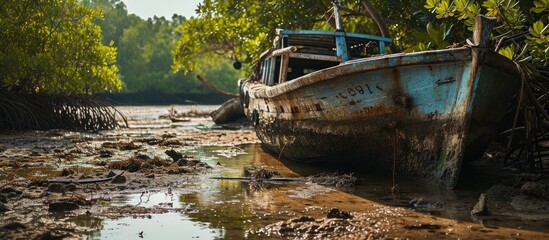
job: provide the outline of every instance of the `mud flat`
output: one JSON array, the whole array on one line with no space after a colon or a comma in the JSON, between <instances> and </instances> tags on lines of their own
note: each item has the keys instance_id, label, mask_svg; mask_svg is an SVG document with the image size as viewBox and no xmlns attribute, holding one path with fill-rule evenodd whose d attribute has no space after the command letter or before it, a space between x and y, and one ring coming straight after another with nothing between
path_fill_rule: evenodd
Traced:
<instances>
[{"instance_id":1,"label":"mud flat","mask_svg":"<svg viewBox=\"0 0 549 240\"><path fill-rule=\"evenodd\" d=\"M442 239L548 239L549 233L546 187L544 180L497 186L474 187L452 191L396 179L396 187L393 179L344 170L280 161L262 150L252 128L245 124L217 126L204 114L215 108L211 106L173 107L126 107L119 109L128 115L130 127L113 131L80 133L57 130L20 132L0 132L0 239L244 239ZM237 178L246 177L245 172L250 166L275 172L277 178L300 180L283 182L265 181L218 180L212 177ZM328 181L315 181L311 176L351 176L357 181L353 186L333 184ZM480 193L485 193L485 203L474 216L471 212L479 202ZM171 113L184 117L186 121L172 121L164 116Z\"/></svg>"}]
</instances>

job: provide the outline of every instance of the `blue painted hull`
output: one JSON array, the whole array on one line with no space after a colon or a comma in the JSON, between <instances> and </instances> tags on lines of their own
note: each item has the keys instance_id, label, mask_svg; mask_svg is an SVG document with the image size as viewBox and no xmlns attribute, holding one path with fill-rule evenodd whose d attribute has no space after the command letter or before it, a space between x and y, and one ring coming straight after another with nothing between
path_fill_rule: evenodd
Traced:
<instances>
[{"instance_id":1,"label":"blue painted hull","mask_svg":"<svg viewBox=\"0 0 549 240\"><path fill-rule=\"evenodd\" d=\"M400 176L453 188L457 183L463 158L474 158L480 155L496 132L498 126L517 88L520 77L513 63L498 54L469 48L452 49L408 54L394 54L371 58L349 61L336 66L324 69L275 86L267 86L257 82L246 82L241 86L246 97L245 112L256 124L257 134L266 148L287 158L306 161L320 159L336 162L350 160L370 168L390 173L395 172Z\"/></svg>"}]
</instances>

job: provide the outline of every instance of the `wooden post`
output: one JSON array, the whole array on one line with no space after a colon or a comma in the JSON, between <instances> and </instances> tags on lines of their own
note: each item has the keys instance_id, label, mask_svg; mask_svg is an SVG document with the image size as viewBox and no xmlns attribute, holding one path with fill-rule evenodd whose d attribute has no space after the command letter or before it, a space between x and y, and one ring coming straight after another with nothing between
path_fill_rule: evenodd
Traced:
<instances>
[{"instance_id":1,"label":"wooden post","mask_svg":"<svg viewBox=\"0 0 549 240\"><path fill-rule=\"evenodd\" d=\"M494 17L488 17L481 15L477 15L475 21L475 25L473 35L473 41L476 46L483 48L490 47L490 35L494 27L498 20Z\"/></svg>"}]
</instances>

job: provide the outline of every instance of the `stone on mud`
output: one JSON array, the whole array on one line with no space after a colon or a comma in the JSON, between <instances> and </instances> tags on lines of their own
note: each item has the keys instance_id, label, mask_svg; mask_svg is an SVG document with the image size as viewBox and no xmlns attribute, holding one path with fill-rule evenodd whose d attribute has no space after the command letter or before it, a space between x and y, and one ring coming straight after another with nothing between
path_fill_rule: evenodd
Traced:
<instances>
[{"instance_id":1,"label":"stone on mud","mask_svg":"<svg viewBox=\"0 0 549 240\"><path fill-rule=\"evenodd\" d=\"M471 212L471 215L474 216L483 216L487 215L488 211L488 207L487 209L485 194L483 193L482 193L479 198L479 200Z\"/></svg>"},{"instance_id":2,"label":"stone on mud","mask_svg":"<svg viewBox=\"0 0 549 240\"><path fill-rule=\"evenodd\" d=\"M8 194L15 193L17 195L23 194L21 193L23 192L19 190L11 187L6 187L2 189L1 188L0 193L4 194Z\"/></svg>"},{"instance_id":3,"label":"stone on mud","mask_svg":"<svg viewBox=\"0 0 549 240\"><path fill-rule=\"evenodd\" d=\"M411 200L410 201L408 204L411 208L418 209L438 209L442 208L442 204L441 204L438 202L427 200L422 197L418 197L420 198L415 198Z\"/></svg>"},{"instance_id":4,"label":"stone on mud","mask_svg":"<svg viewBox=\"0 0 549 240\"><path fill-rule=\"evenodd\" d=\"M116 175L116 177L115 175L111 181L111 183L116 184L121 184L126 183L127 179L125 176L121 175Z\"/></svg>"},{"instance_id":5,"label":"stone on mud","mask_svg":"<svg viewBox=\"0 0 549 240\"><path fill-rule=\"evenodd\" d=\"M168 150L166 150L165 153L166 154L176 162L184 157L183 156L181 153L180 153L172 149Z\"/></svg>"},{"instance_id":6,"label":"stone on mud","mask_svg":"<svg viewBox=\"0 0 549 240\"><path fill-rule=\"evenodd\" d=\"M189 164L189 160L185 159L181 159L177 160L177 165L180 166L188 166Z\"/></svg>"},{"instance_id":7,"label":"stone on mud","mask_svg":"<svg viewBox=\"0 0 549 240\"><path fill-rule=\"evenodd\" d=\"M520 195L514 197L510 204L514 209L522 211L526 211L540 213L549 213L549 178L546 177L536 181L526 182L520 189Z\"/></svg>"},{"instance_id":8,"label":"stone on mud","mask_svg":"<svg viewBox=\"0 0 549 240\"><path fill-rule=\"evenodd\" d=\"M53 183L49 184L47 189L46 191L50 192L63 193L65 191L64 188L64 184L58 183Z\"/></svg>"},{"instance_id":9,"label":"stone on mud","mask_svg":"<svg viewBox=\"0 0 549 240\"><path fill-rule=\"evenodd\" d=\"M1 229L6 230L12 230L10 231L21 229L25 229L27 228L26 225L23 224L19 222L9 222L11 223L7 223L3 225L2 225Z\"/></svg>"},{"instance_id":10,"label":"stone on mud","mask_svg":"<svg viewBox=\"0 0 549 240\"><path fill-rule=\"evenodd\" d=\"M2 201L2 199L16 199L20 197L23 193L23 192L17 189L10 187L6 187L1 190L0 191L0 197L0 201Z\"/></svg>"},{"instance_id":11,"label":"stone on mud","mask_svg":"<svg viewBox=\"0 0 549 240\"><path fill-rule=\"evenodd\" d=\"M145 154L138 154L134 156L137 158L143 160L148 160L152 158Z\"/></svg>"},{"instance_id":12,"label":"stone on mud","mask_svg":"<svg viewBox=\"0 0 549 240\"><path fill-rule=\"evenodd\" d=\"M6 212L10 210L4 203L0 202L0 213L2 213Z\"/></svg>"},{"instance_id":13,"label":"stone on mud","mask_svg":"<svg viewBox=\"0 0 549 240\"><path fill-rule=\"evenodd\" d=\"M76 190L77 189L77 185L73 183L72 183L70 184L69 184L63 187L64 192L72 192Z\"/></svg>"},{"instance_id":14,"label":"stone on mud","mask_svg":"<svg viewBox=\"0 0 549 240\"><path fill-rule=\"evenodd\" d=\"M346 219L350 219L353 217L349 212L343 211L337 208L333 208L327 213L326 217L329 218L335 218Z\"/></svg>"},{"instance_id":15,"label":"stone on mud","mask_svg":"<svg viewBox=\"0 0 549 240\"><path fill-rule=\"evenodd\" d=\"M549 201L546 199L535 197L529 195L523 194L522 194L513 198L513 199L510 204L514 208L518 210L524 211L541 212L545 213L549 212Z\"/></svg>"},{"instance_id":16,"label":"stone on mud","mask_svg":"<svg viewBox=\"0 0 549 240\"><path fill-rule=\"evenodd\" d=\"M49 206L48 211L53 212L60 212L71 211L79 209L79 205L76 203L72 201L62 201L58 202L54 202L49 204Z\"/></svg>"},{"instance_id":17,"label":"stone on mud","mask_svg":"<svg viewBox=\"0 0 549 240\"><path fill-rule=\"evenodd\" d=\"M313 222L316 220L312 217L306 216L302 216L302 217L294 219L291 219L292 222Z\"/></svg>"},{"instance_id":18,"label":"stone on mud","mask_svg":"<svg viewBox=\"0 0 549 240\"><path fill-rule=\"evenodd\" d=\"M50 231L46 231L44 232L35 238L37 240L57 240L66 239L67 236L63 235L56 235Z\"/></svg>"},{"instance_id":19,"label":"stone on mud","mask_svg":"<svg viewBox=\"0 0 549 240\"><path fill-rule=\"evenodd\" d=\"M520 190L516 188L509 186L499 184L493 186L486 191L485 195L488 199L492 200L503 201L509 202L510 201L516 196L520 194Z\"/></svg>"},{"instance_id":20,"label":"stone on mud","mask_svg":"<svg viewBox=\"0 0 549 240\"><path fill-rule=\"evenodd\" d=\"M99 156L102 158L108 158L112 157L114 153L112 151L108 150L100 150L99 152Z\"/></svg>"},{"instance_id":21,"label":"stone on mud","mask_svg":"<svg viewBox=\"0 0 549 240\"><path fill-rule=\"evenodd\" d=\"M108 172L107 177L113 177L117 175L117 174L112 171L109 171L109 174Z\"/></svg>"},{"instance_id":22,"label":"stone on mud","mask_svg":"<svg viewBox=\"0 0 549 240\"><path fill-rule=\"evenodd\" d=\"M542 198L549 199L549 184L548 184L544 181L539 181L535 182L528 182L524 184L521 188L521 192L524 194L536 197Z\"/></svg>"}]
</instances>

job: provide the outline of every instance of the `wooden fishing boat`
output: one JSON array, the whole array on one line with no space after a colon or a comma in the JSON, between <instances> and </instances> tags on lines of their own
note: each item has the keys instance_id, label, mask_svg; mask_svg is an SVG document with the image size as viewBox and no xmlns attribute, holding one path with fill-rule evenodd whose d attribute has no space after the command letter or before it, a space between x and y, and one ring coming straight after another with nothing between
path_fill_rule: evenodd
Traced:
<instances>
[{"instance_id":1,"label":"wooden fishing boat","mask_svg":"<svg viewBox=\"0 0 549 240\"><path fill-rule=\"evenodd\" d=\"M473 42L464 47L412 53L385 54L386 46L391 43L391 39L363 34L307 30L278 30L273 48L263 53L255 72L249 79L241 83L241 100L246 116L252 120L264 148L286 158L303 161L321 160L334 162L353 161L376 170L451 188L456 187L463 159L479 158L494 135L520 83L520 75L514 62L489 49L488 44L493 20L479 16L473 38Z\"/></svg>"}]
</instances>

